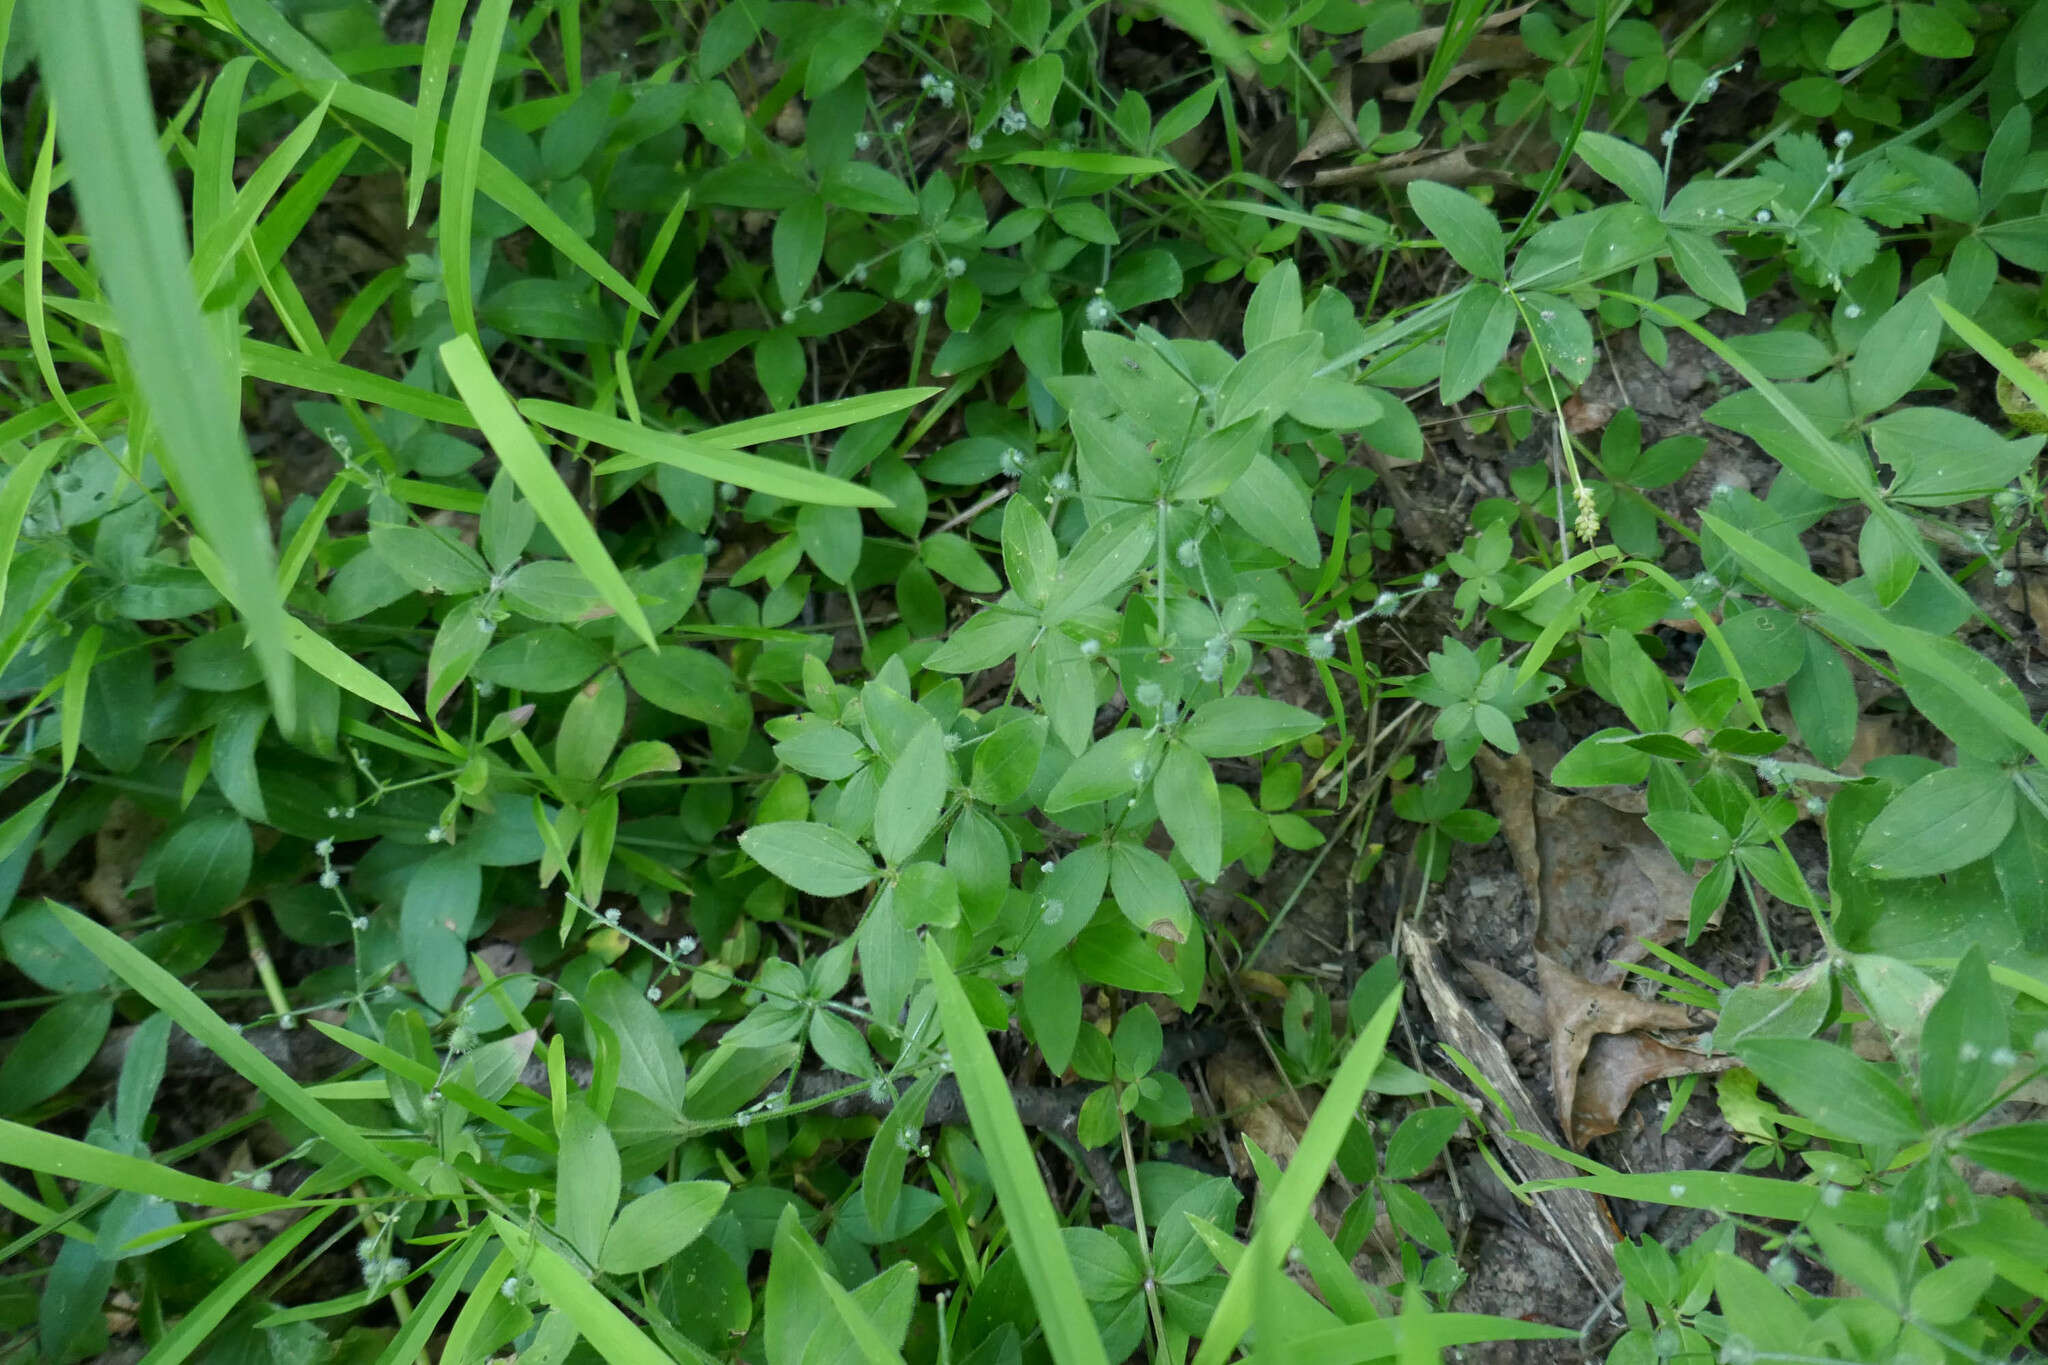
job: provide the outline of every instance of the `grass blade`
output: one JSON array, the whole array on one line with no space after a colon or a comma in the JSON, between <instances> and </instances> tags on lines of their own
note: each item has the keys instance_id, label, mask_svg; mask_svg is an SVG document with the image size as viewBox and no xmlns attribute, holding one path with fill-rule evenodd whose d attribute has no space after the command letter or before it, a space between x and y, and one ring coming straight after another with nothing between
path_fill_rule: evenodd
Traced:
<instances>
[{"instance_id":1,"label":"grass blade","mask_svg":"<svg viewBox=\"0 0 2048 1365\"><path fill-rule=\"evenodd\" d=\"M567 487L562 483L473 340L461 335L442 345L438 353L457 390L474 415L490 445L547 528L615 612L651 650L657 647L649 624L634 595Z\"/></svg>"},{"instance_id":2,"label":"grass blade","mask_svg":"<svg viewBox=\"0 0 2048 1365\"><path fill-rule=\"evenodd\" d=\"M229 357L209 338L192 284L181 205L158 146L134 0L33 0L42 69L57 99L61 140L97 268L106 284L140 393L149 408L164 469L196 528L223 562L229 598L245 618L281 730L293 728L293 671L286 642L285 609L275 586L268 517L242 437Z\"/></svg>"},{"instance_id":3,"label":"grass blade","mask_svg":"<svg viewBox=\"0 0 2048 1365\"><path fill-rule=\"evenodd\" d=\"M143 1365L177 1365L190 1357L229 1313L248 1299L271 1271L281 1263L327 1219L331 1209L316 1209L276 1236L236 1268L182 1318L144 1358Z\"/></svg>"},{"instance_id":4,"label":"grass blade","mask_svg":"<svg viewBox=\"0 0 2048 1365\"><path fill-rule=\"evenodd\" d=\"M598 466L598 473L621 472L659 463L794 501L831 506L876 507L891 505L885 497L841 479L760 456L705 443L701 435L669 433L564 404L542 400L528 400L519 406L524 414L545 427L624 452Z\"/></svg>"},{"instance_id":5,"label":"grass blade","mask_svg":"<svg viewBox=\"0 0 2048 1365\"><path fill-rule=\"evenodd\" d=\"M397 1365L422 1358L430 1338L467 1277L470 1267L492 1239L480 1223L473 1228L461 1247L436 1259L442 1262L426 1294L375 1361L375 1365ZM494 1288L480 1284L475 1292L478 1296L489 1296Z\"/></svg>"},{"instance_id":6,"label":"grass blade","mask_svg":"<svg viewBox=\"0 0 2048 1365\"><path fill-rule=\"evenodd\" d=\"M248 1211L264 1211L293 1207L292 1200L250 1189L218 1183L159 1164L4 1120L0 1120L0 1148L6 1151L8 1164L62 1178L113 1188L153 1194L177 1202Z\"/></svg>"},{"instance_id":7,"label":"grass blade","mask_svg":"<svg viewBox=\"0 0 2048 1365\"><path fill-rule=\"evenodd\" d=\"M1953 665L1948 656L1929 647L1930 635L1893 623L1884 612L1863 603L1785 555L1705 511L1700 518L1745 563L1783 583L1822 612L1837 617L1879 644L1893 659L1936 680L1963 698L1977 696L1982 713L1994 721L1999 729L2042 761L2048 762L2048 735L1984 690L1969 673Z\"/></svg>"},{"instance_id":8,"label":"grass blade","mask_svg":"<svg viewBox=\"0 0 2048 1365\"><path fill-rule=\"evenodd\" d=\"M1261 1213L1245 1257L1245 1269L1280 1267L1311 1208L1384 1052L1400 999L1399 991L1391 993L1364 1026L1306 1128L1295 1155ZM1217 1365L1235 1347L1251 1324L1253 1279L1249 1274L1234 1274L1217 1305L1193 1365Z\"/></svg>"},{"instance_id":9,"label":"grass blade","mask_svg":"<svg viewBox=\"0 0 2048 1365\"><path fill-rule=\"evenodd\" d=\"M23 454L18 447L11 451L0 449L9 466L4 481L0 481L0 608L4 608L10 568L28 506L39 483L67 446L67 441L52 440L43 443Z\"/></svg>"},{"instance_id":10,"label":"grass blade","mask_svg":"<svg viewBox=\"0 0 2048 1365\"><path fill-rule=\"evenodd\" d=\"M554 1135L516 1116L468 1087L445 1078L441 1072L361 1035L316 1019L307 1022L335 1042L357 1053L376 1065L428 1090L438 1089L443 1097L543 1152L552 1155L559 1150Z\"/></svg>"},{"instance_id":11,"label":"grass blade","mask_svg":"<svg viewBox=\"0 0 2048 1365\"><path fill-rule=\"evenodd\" d=\"M561 1255L522 1229L495 1213L490 1216L493 1227L552 1306L570 1319L584 1338L609 1365L674 1365L673 1358L661 1349Z\"/></svg>"},{"instance_id":12,"label":"grass blade","mask_svg":"<svg viewBox=\"0 0 2048 1365\"><path fill-rule=\"evenodd\" d=\"M388 1155L369 1141L357 1128L312 1097L181 982L121 937L67 906L48 901L53 913L89 951L137 992L167 1014L198 1041L261 1091L265 1097L349 1158L400 1190L422 1195L426 1192Z\"/></svg>"},{"instance_id":13,"label":"grass blade","mask_svg":"<svg viewBox=\"0 0 2048 1365\"><path fill-rule=\"evenodd\" d=\"M55 124L53 120L45 126L45 136L32 173L26 212L23 252L23 313L34 358L46 387L73 426L90 437L90 432L75 410L63 386L50 344L44 297L45 241L55 139Z\"/></svg>"},{"instance_id":14,"label":"grass blade","mask_svg":"<svg viewBox=\"0 0 2048 1365\"><path fill-rule=\"evenodd\" d=\"M775 1233L774 1256L787 1256L801 1262L814 1278L818 1287L832 1305L852 1342L868 1365L904 1365L903 1356L883 1336L873 1321L827 1268L817 1247L803 1230L793 1206L786 1206Z\"/></svg>"},{"instance_id":15,"label":"grass blade","mask_svg":"<svg viewBox=\"0 0 2048 1365\"><path fill-rule=\"evenodd\" d=\"M934 982L945 1039L953 1057L955 1073L976 1140L981 1147L1049 1347L1057 1365L1108 1365L1074 1268L1065 1250L1056 1213L1037 1175L1036 1162L998 1062L968 998L934 939L926 940L926 960Z\"/></svg>"},{"instance_id":16,"label":"grass blade","mask_svg":"<svg viewBox=\"0 0 2048 1365\"><path fill-rule=\"evenodd\" d=\"M442 174L442 189L437 236L446 298L456 333L469 338L481 351L472 295L471 234L484 127L511 0L483 0L473 22L453 102Z\"/></svg>"},{"instance_id":17,"label":"grass blade","mask_svg":"<svg viewBox=\"0 0 2048 1365\"><path fill-rule=\"evenodd\" d=\"M1936 294L1933 300L1935 307L1949 327L1981 357L2034 402L2043 412L2048 412L2048 380L2033 370L1971 319L1959 312L1943 298Z\"/></svg>"},{"instance_id":18,"label":"grass blade","mask_svg":"<svg viewBox=\"0 0 2048 1365\"><path fill-rule=\"evenodd\" d=\"M425 37L420 68L408 185L406 222L409 228L417 217L431 169L448 74L466 0L435 0Z\"/></svg>"},{"instance_id":19,"label":"grass blade","mask_svg":"<svg viewBox=\"0 0 2048 1365\"><path fill-rule=\"evenodd\" d=\"M210 293L224 269L254 231L256 223L324 126L330 102L324 98L263 162L235 198L231 208L195 243L193 269L196 288L202 298Z\"/></svg>"},{"instance_id":20,"label":"grass blade","mask_svg":"<svg viewBox=\"0 0 2048 1365\"><path fill-rule=\"evenodd\" d=\"M462 427L476 426L467 408L457 400L333 360L308 355L271 343L245 337L240 343L240 361L243 374L249 378L333 397L375 404L430 421Z\"/></svg>"},{"instance_id":21,"label":"grass blade","mask_svg":"<svg viewBox=\"0 0 2048 1365\"><path fill-rule=\"evenodd\" d=\"M721 447L739 448L777 440L784 440L846 426L902 411L943 391L935 386L918 386L832 400L782 412L768 414L694 433L694 440Z\"/></svg>"}]
</instances>

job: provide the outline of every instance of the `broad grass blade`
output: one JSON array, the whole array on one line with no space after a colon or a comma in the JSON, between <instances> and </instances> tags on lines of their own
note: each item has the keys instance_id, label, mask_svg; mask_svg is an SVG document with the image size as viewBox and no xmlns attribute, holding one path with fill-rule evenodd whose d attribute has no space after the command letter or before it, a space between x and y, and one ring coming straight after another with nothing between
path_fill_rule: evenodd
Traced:
<instances>
[{"instance_id":1,"label":"broad grass blade","mask_svg":"<svg viewBox=\"0 0 2048 1365\"><path fill-rule=\"evenodd\" d=\"M1037 1175L1036 1163L1002 1071L970 1002L933 938L926 940L926 959L938 997L939 1013L960 1090L1041 1321L1047 1344L1057 1365L1107 1365L1106 1356L1073 1265L1065 1250L1055 1209ZM1232 1285L1247 1284L1241 1276Z\"/></svg>"},{"instance_id":2,"label":"broad grass blade","mask_svg":"<svg viewBox=\"0 0 2048 1365\"><path fill-rule=\"evenodd\" d=\"M891 505L883 496L832 476L706 442L702 436L666 432L545 399L522 402L520 411L545 427L624 452L598 466L599 473L620 472L659 463L794 501L829 506L877 507Z\"/></svg>"},{"instance_id":3,"label":"broad grass blade","mask_svg":"<svg viewBox=\"0 0 2048 1365\"><path fill-rule=\"evenodd\" d=\"M67 906L49 901L52 912L100 961L254 1086L273 1103L366 1170L403 1191L424 1196L426 1191L388 1155L367 1139L358 1128L316 1100L189 989L127 941Z\"/></svg>"},{"instance_id":4,"label":"broad grass blade","mask_svg":"<svg viewBox=\"0 0 2048 1365\"><path fill-rule=\"evenodd\" d=\"M187 1313L144 1358L144 1365L177 1365L191 1357L222 1320L254 1294L261 1282L324 1222L332 1210L316 1209L270 1240L259 1251L249 1257Z\"/></svg>"},{"instance_id":5,"label":"broad grass blade","mask_svg":"<svg viewBox=\"0 0 2048 1365\"><path fill-rule=\"evenodd\" d=\"M483 0L472 24L453 103L443 168L438 235L444 290L455 330L480 347L472 295L471 234L484 127L511 0Z\"/></svg>"},{"instance_id":6,"label":"broad grass blade","mask_svg":"<svg viewBox=\"0 0 2048 1365\"><path fill-rule=\"evenodd\" d=\"M158 146L134 0L32 0L42 67L58 106L59 135L98 269L117 317L137 386L150 411L161 463L198 531L223 562L228 596L245 618L281 730L294 728L293 679L283 602L276 590L268 518L240 430L231 360L208 335L192 283L182 208Z\"/></svg>"},{"instance_id":7,"label":"broad grass blade","mask_svg":"<svg viewBox=\"0 0 2048 1365\"><path fill-rule=\"evenodd\" d=\"M650 649L657 648L651 628L635 596L566 486L562 483L475 343L465 335L441 345L439 357L492 447L542 521L614 611Z\"/></svg>"},{"instance_id":8,"label":"broad grass blade","mask_svg":"<svg viewBox=\"0 0 2048 1365\"><path fill-rule=\"evenodd\" d=\"M1244 1269L1277 1269L1284 1260L1312 1206L1384 1052L1400 1000L1399 991L1390 994L1363 1027L1305 1131L1295 1155L1261 1212L1246 1254ZM1250 1274L1233 1274L1217 1306L1193 1365L1220 1365L1251 1325L1254 1280Z\"/></svg>"}]
</instances>

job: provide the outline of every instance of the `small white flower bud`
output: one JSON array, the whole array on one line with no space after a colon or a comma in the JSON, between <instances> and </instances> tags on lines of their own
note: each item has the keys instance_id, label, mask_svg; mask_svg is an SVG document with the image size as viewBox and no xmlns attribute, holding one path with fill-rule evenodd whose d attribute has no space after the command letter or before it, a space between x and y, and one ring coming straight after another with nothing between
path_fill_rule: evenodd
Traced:
<instances>
[{"instance_id":1,"label":"small white flower bud","mask_svg":"<svg viewBox=\"0 0 2048 1365\"><path fill-rule=\"evenodd\" d=\"M340 874L332 868L328 868L319 873L318 884L322 889L333 890L340 886Z\"/></svg>"},{"instance_id":2,"label":"small white flower bud","mask_svg":"<svg viewBox=\"0 0 2048 1365\"><path fill-rule=\"evenodd\" d=\"M930 298L920 298L913 303L913 312L920 317L928 316L931 311L932 306Z\"/></svg>"}]
</instances>

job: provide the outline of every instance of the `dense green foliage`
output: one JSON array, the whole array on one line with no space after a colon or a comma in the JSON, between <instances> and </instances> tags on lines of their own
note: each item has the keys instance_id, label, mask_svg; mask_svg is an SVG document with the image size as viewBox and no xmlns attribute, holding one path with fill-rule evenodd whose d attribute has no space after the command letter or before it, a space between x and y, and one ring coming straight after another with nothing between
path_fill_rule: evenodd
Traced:
<instances>
[{"instance_id":1,"label":"dense green foliage","mask_svg":"<svg viewBox=\"0 0 2048 1365\"><path fill-rule=\"evenodd\" d=\"M115 1301L158 1360L520 1360L882 1362L1426 1358L1463 1342L1578 1337L1581 1328L1460 1312L1457 1246L1413 1183L1459 1142L1524 1200L1560 1185L1708 1212L1690 1238L1622 1240L1607 1359L1986 1361L2041 1351L2048 1289L2048 1124L2025 1118L2048 1063L2048 740L2023 689L2027 593L2041 593L2043 375L2016 351L2048 328L2048 4L1825 0L1493 3L919 0L634 6L434 0L400 43L366 0L0 1L7 123L0 173L0 464L0 969L16 999L0 1079L5 1359L79 1360L107 1348ZM1747 1169L1625 1174L1547 1140L1455 1052L1388 1057L1404 964L1383 958L1335 1010L1300 984L1268 1049L1324 1097L1283 1171L1183 1081L1185 1016L1228 996L1259 950L1202 907L1356 834L1358 878L1401 865L1425 888L1500 829L1475 803L1473 763L1544 707L1603 717L1548 774L1557 787L1642 786L1648 828L1693 879L1688 946L1727 908L1755 919L1773 970L1731 985L1660 946L1662 996L1717 1016L1718 1100ZM1700 422L1763 451L1752 488L1703 478L1704 434L1653 438L1626 407L1594 434L1567 410L1614 349L1712 356L1724 387ZM1404 541L1379 470L1432 460L1435 412L1518 456L1438 551ZM173 1146L161 1105L174 1024L255 1089L261 1108ZM1876 695L1929 727L1917 753L1859 754L1859 715ZM356 1062L345 1074L298 1074L242 1029L319 1034ZM1576 1180L1515 1183L1494 1154L1520 1145L1568 1158ZM1201 1137L1237 1145L1243 1183L1171 1159ZM1809 912L1810 961L1771 943L1768 902ZM335 1246L361 1273L340 1293L295 1286ZM1356 1195L1334 1233L1314 1213L1333 1166ZM238 1262L207 1226L245 1218L268 1239ZM1384 640L1396 623L1431 631L1411 665ZM1384 1213L1386 1274L1353 1270Z\"/></svg>"}]
</instances>

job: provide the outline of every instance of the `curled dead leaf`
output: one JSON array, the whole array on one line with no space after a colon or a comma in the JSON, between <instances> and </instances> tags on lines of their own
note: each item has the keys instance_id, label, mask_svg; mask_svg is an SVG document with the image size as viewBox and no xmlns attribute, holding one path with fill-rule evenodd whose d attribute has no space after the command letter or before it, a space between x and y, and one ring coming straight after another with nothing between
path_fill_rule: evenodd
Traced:
<instances>
[{"instance_id":1,"label":"curled dead leaf","mask_svg":"<svg viewBox=\"0 0 2048 1365\"><path fill-rule=\"evenodd\" d=\"M1695 1026L1690 1012L1681 1006L1640 997L1615 987L1596 984L1570 971L1546 953L1536 953L1539 980L1551 1046L1552 1081L1559 1121L1568 1143L1580 1147L1593 1133L1581 1133L1576 1123L1576 1097L1583 1063L1596 1037L1656 1029L1691 1029ZM1619 1086L1629 1067L1618 1064L1612 1078L1603 1078L1603 1085Z\"/></svg>"}]
</instances>

